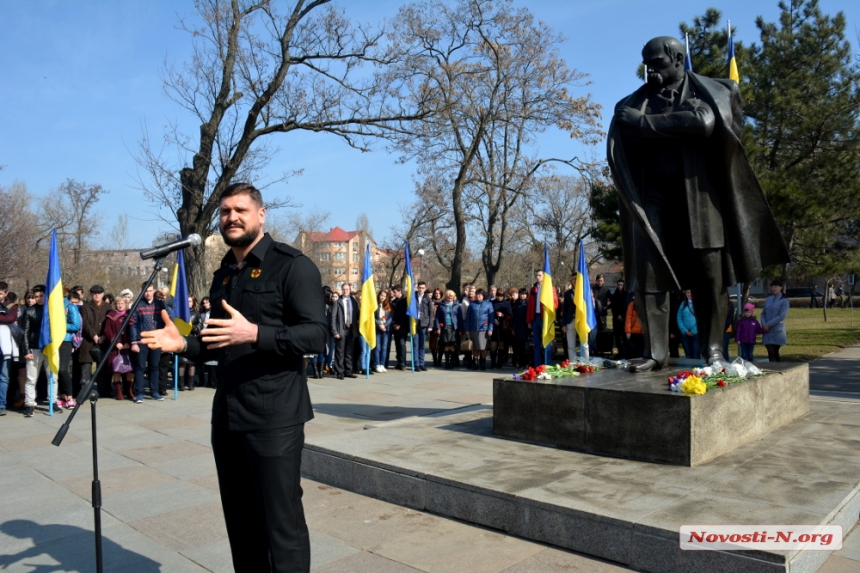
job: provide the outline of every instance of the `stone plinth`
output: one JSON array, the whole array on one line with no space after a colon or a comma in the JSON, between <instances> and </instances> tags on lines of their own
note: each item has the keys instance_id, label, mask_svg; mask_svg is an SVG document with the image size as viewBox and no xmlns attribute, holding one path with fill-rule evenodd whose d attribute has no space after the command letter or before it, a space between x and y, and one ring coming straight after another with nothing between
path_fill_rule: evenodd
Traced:
<instances>
[{"instance_id":1,"label":"stone plinth","mask_svg":"<svg viewBox=\"0 0 860 573\"><path fill-rule=\"evenodd\" d=\"M667 377L690 367L691 363L679 361L658 372L634 374L618 370L604 370L576 377L536 381L494 380L493 401L493 433L500 436L526 440L587 452L638 460L696 467L809 413L809 387L807 364L767 363L765 376L711 390L703 395L688 395L667 391Z\"/></svg>"}]
</instances>

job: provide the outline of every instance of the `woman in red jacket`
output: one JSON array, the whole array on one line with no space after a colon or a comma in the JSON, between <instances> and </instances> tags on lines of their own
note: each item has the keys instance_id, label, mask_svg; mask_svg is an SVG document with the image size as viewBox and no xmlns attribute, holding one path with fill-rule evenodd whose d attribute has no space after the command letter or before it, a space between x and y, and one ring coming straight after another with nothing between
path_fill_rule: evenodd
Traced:
<instances>
[{"instance_id":1,"label":"woman in red jacket","mask_svg":"<svg viewBox=\"0 0 860 573\"><path fill-rule=\"evenodd\" d=\"M128 326L123 331L115 347L108 358L108 364L112 372L112 382L115 387L115 400L123 400L123 393L127 394L131 401L135 399L132 388L132 368L129 354L130 344L128 333ZM127 314L127 300L123 297L118 297L114 303L114 309L107 313L103 326L103 333L107 341L112 341L120 329Z\"/></svg>"}]
</instances>

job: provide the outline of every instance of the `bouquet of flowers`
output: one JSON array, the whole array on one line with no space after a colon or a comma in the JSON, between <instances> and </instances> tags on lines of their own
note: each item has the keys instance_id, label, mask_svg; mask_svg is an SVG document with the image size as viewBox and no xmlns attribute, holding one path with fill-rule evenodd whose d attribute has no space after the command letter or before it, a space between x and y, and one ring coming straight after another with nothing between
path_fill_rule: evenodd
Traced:
<instances>
[{"instance_id":1,"label":"bouquet of flowers","mask_svg":"<svg viewBox=\"0 0 860 573\"><path fill-rule=\"evenodd\" d=\"M604 360L600 359L589 362L565 360L559 364L553 365L542 365L535 368L529 367L527 370L514 375L512 379L517 380L533 381L536 380L550 380L554 378L560 378L578 376L584 373L591 373L607 367L603 365Z\"/></svg>"},{"instance_id":2,"label":"bouquet of flowers","mask_svg":"<svg viewBox=\"0 0 860 573\"><path fill-rule=\"evenodd\" d=\"M703 394L716 387L725 387L730 384L739 382L762 375L762 371L751 363L739 359L732 363L717 362L713 365L700 368L694 368L690 371L685 371L668 378L669 391L691 394Z\"/></svg>"}]
</instances>

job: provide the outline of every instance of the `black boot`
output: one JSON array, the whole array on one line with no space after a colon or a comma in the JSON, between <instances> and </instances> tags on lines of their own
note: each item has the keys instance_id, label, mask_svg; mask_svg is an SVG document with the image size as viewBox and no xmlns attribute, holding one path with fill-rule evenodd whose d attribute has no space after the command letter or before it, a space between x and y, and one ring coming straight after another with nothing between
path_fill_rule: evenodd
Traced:
<instances>
[{"instance_id":1,"label":"black boot","mask_svg":"<svg viewBox=\"0 0 860 573\"><path fill-rule=\"evenodd\" d=\"M486 358L481 358L480 369L481 371L485 371L486 369Z\"/></svg>"},{"instance_id":2,"label":"black boot","mask_svg":"<svg viewBox=\"0 0 860 573\"><path fill-rule=\"evenodd\" d=\"M321 379L323 378L322 365L321 363L314 363L315 377L317 379Z\"/></svg>"},{"instance_id":3,"label":"black boot","mask_svg":"<svg viewBox=\"0 0 860 573\"><path fill-rule=\"evenodd\" d=\"M450 351L446 351L445 354L445 368L446 370L450 370L452 366L452 354Z\"/></svg>"}]
</instances>

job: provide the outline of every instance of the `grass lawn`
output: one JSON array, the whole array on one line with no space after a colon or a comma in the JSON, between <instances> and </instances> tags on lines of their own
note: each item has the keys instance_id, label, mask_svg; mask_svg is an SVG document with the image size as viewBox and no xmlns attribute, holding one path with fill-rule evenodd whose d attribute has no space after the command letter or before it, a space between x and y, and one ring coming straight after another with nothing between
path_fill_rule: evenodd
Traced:
<instances>
[{"instance_id":1,"label":"grass lawn","mask_svg":"<svg viewBox=\"0 0 860 573\"><path fill-rule=\"evenodd\" d=\"M822 309L790 308L786 322L788 344L780 349L781 359L788 361L808 361L860 342L860 308L854 309L831 308L827 310L827 322L824 322ZM760 338L755 350L755 357L768 357ZM730 355L737 356L737 344L731 343ZM755 316L760 319L760 309L756 309Z\"/></svg>"}]
</instances>

